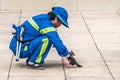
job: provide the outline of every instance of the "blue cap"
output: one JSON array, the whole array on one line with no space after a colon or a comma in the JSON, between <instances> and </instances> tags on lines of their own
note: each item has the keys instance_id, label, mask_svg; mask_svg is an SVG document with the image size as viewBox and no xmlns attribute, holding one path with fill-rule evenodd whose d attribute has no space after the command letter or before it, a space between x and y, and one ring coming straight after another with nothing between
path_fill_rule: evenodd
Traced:
<instances>
[{"instance_id":1,"label":"blue cap","mask_svg":"<svg viewBox=\"0 0 120 80\"><path fill-rule=\"evenodd\" d=\"M69 28L68 21L67 22L68 17L68 13L67 12L64 8L60 7L53 7L52 12L52 13L56 15L58 19L62 22L63 25Z\"/></svg>"}]
</instances>

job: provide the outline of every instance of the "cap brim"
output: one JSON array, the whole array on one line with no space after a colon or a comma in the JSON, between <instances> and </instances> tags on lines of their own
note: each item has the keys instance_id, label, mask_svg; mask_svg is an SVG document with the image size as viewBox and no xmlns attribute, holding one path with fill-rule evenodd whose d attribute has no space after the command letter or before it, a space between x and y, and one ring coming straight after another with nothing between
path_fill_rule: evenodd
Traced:
<instances>
[{"instance_id":1,"label":"cap brim","mask_svg":"<svg viewBox=\"0 0 120 80\"><path fill-rule=\"evenodd\" d=\"M58 18L62 23L65 27L69 28L68 22L66 21L58 15L56 15Z\"/></svg>"}]
</instances>

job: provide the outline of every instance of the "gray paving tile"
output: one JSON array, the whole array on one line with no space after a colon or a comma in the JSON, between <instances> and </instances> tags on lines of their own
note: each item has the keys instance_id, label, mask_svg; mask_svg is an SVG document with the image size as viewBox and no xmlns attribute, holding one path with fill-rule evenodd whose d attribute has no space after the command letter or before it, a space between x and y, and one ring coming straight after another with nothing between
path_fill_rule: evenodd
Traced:
<instances>
[{"instance_id":1,"label":"gray paving tile","mask_svg":"<svg viewBox=\"0 0 120 80\"><path fill-rule=\"evenodd\" d=\"M8 80L66 80L62 77L43 77L45 76L41 77L42 76L38 77L40 76L34 77L29 76L27 77L10 77L10 79Z\"/></svg>"},{"instance_id":2,"label":"gray paving tile","mask_svg":"<svg viewBox=\"0 0 120 80\"><path fill-rule=\"evenodd\" d=\"M109 33L105 34L94 34L93 36L95 40L95 41L97 44L99 49L102 50L120 50L119 47L120 47L119 42L120 44L119 35L120 37L119 33Z\"/></svg>"},{"instance_id":3,"label":"gray paving tile","mask_svg":"<svg viewBox=\"0 0 120 80\"><path fill-rule=\"evenodd\" d=\"M93 18L98 17L103 17L101 18L105 17L103 18L108 17L118 17L119 15L118 16L117 11L104 11L100 10L102 11L82 11L82 12L84 16L85 17L89 17Z\"/></svg>"},{"instance_id":4,"label":"gray paving tile","mask_svg":"<svg viewBox=\"0 0 120 80\"><path fill-rule=\"evenodd\" d=\"M119 55L120 51L120 50L101 50L102 55L103 55L105 60L109 62L116 62L120 61L120 53Z\"/></svg>"},{"instance_id":5,"label":"gray paving tile","mask_svg":"<svg viewBox=\"0 0 120 80\"><path fill-rule=\"evenodd\" d=\"M120 80L120 77L117 77L114 79L119 80Z\"/></svg>"},{"instance_id":6,"label":"gray paving tile","mask_svg":"<svg viewBox=\"0 0 120 80\"><path fill-rule=\"evenodd\" d=\"M67 80L114 80L112 78L108 77L68 77Z\"/></svg>"},{"instance_id":7,"label":"gray paving tile","mask_svg":"<svg viewBox=\"0 0 120 80\"><path fill-rule=\"evenodd\" d=\"M41 70L27 69L25 66L25 62L21 61L23 62L16 64L15 62L13 63L10 75L10 77L16 76L19 77L24 77L28 76L35 77L43 77L41 76L46 77L64 77L64 74L62 70L62 64L59 64L59 61L54 62L50 63L46 64L48 63L44 64L46 65L46 69L45 70Z\"/></svg>"},{"instance_id":8,"label":"gray paving tile","mask_svg":"<svg viewBox=\"0 0 120 80\"><path fill-rule=\"evenodd\" d=\"M1 25L6 24L14 24L12 23L17 24L18 24L19 20L20 13L18 12L0 12L0 24L3 24Z\"/></svg>"},{"instance_id":9,"label":"gray paving tile","mask_svg":"<svg viewBox=\"0 0 120 80\"><path fill-rule=\"evenodd\" d=\"M114 17L112 18L85 18L85 20L88 26L92 33L97 32L119 32L120 28L119 29L120 19L119 17L115 18Z\"/></svg>"},{"instance_id":10,"label":"gray paving tile","mask_svg":"<svg viewBox=\"0 0 120 80\"><path fill-rule=\"evenodd\" d=\"M71 24L70 29L63 28L63 26L58 29L59 34L61 37L64 43L64 42L68 44L70 43L70 44L74 44L75 46L77 46L77 44L80 44L81 45L81 43L84 43L85 42L85 43L93 43L94 44L91 37L90 36L88 30L86 29L85 24L81 26L78 25ZM67 36L67 39L66 36ZM78 28L78 27L80 27ZM68 42L68 41L70 41ZM75 43L75 42L77 42ZM77 43L77 44L76 44Z\"/></svg>"},{"instance_id":11,"label":"gray paving tile","mask_svg":"<svg viewBox=\"0 0 120 80\"><path fill-rule=\"evenodd\" d=\"M9 24L5 25L0 25L1 27L0 28L0 32L3 32L8 34L10 34L8 33L13 31L12 26L12 24Z\"/></svg>"},{"instance_id":12,"label":"gray paving tile","mask_svg":"<svg viewBox=\"0 0 120 80\"><path fill-rule=\"evenodd\" d=\"M118 77L120 78L120 62L115 61L111 62L113 61L109 62L107 62L108 66L109 66L110 70L115 78L119 78Z\"/></svg>"},{"instance_id":13,"label":"gray paving tile","mask_svg":"<svg viewBox=\"0 0 120 80\"><path fill-rule=\"evenodd\" d=\"M86 13L84 14L83 12L83 14L85 18L85 20L96 43L98 48L101 52L105 60L106 61L107 61L108 68L109 68L111 73L113 76L113 78L114 76L115 78L120 76L117 74L120 74L119 71L119 69L115 67L119 67L119 53L118 55L119 51L119 42L120 44L119 37L119 28L120 30L119 26L120 22L119 22L120 20L118 19L120 19L116 13L109 14L107 13ZM97 15L94 15L95 14Z\"/></svg>"},{"instance_id":14,"label":"gray paving tile","mask_svg":"<svg viewBox=\"0 0 120 80\"><path fill-rule=\"evenodd\" d=\"M0 80L1 80L1 77L3 77L4 80L4 77L7 77L8 76L9 68L10 68L10 65L12 65L10 64L12 56L10 53L8 53L8 51L1 51L1 53L0 53ZM3 77L4 76L4 77Z\"/></svg>"},{"instance_id":15,"label":"gray paving tile","mask_svg":"<svg viewBox=\"0 0 120 80\"><path fill-rule=\"evenodd\" d=\"M47 11L23 11L22 10L21 15L20 23L24 23L23 22L31 17L35 16L36 15L47 13Z\"/></svg>"},{"instance_id":16,"label":"gray paving tile","mask_svg":"<svg viewBox=\"0 0 120 80\"><path fill-rule=\"evenodd\" d=\"M25 10L27 11L22 11L21 14L20 24L21 24L26 20L33 16L45 13L47 13L47 11L29 11Z\"/></svg>"},{"instance_id":17,"label":"gray paving tile","mask_svg":"<svg viewBox=\"0 0 120 80\"><path fill-rule=\"evenodd\" d=\"M76 29L78 28L75 26L73 27L72 28L72 29L68 30L64 28L59 28L58 32L63 34L60 34L60 35L62 39L65 44L69 49L70 50L72 49L76 54L78 56L76 56L79 60L86 61L102 61L101 57L95 46L93 41L89 33L88 32L88 31L85 26L80 26L80 29ZM74 30L71 30L73 29L74 27ZM66 37L67 35L67 39Z\"/></svg>"},{"instance_id":18,"label":"gray paving tile","mask_svg":"<svg viewBox=\"0 0 120 80\"><path fill-rule=\"evenodd\" d=\"M79 11L75 11L77 12L69 12L69 21L68 19L69 24L76 24L74 25L78 24L80 27L80 24L83 24L83 22L81 14ZM71 28L71 25L70 26ZM74 29L75 29L75 28L74 27Z\"/></svg>"},{"instance_id":19,"label":"gray paving tile","mask_svg":"<svg viewBox=\"0 0 120 80\"><path fill-rule=\"evenodd\" d=\"M89 50L85 49L87 50L82 50L74 49L74 51L76 54L75 58L78 60L79 60L79 62L89 61L93 62L94 60L96 62L103 61L98 51L94 50Z\"/></svg>"},{"instance_id":20,"label":"gray paving tile","mask_svg":"<svg viewBox=\"0 0 120 80\"><path fill-rule=\"evenodd\" d=\"M101 44L99 43L103 44L101 43L105 44L103 43L111 44L112 43L117 44L118 43L119 44L120 43L119 39L120 35L119 33L95 33L97 34L93 34L94 38L96 42L96 43Z\"/></svg>"},{"instance_id":21,"label":"gray paving tile","mask_svg":"<svg viewBox=\"0 0 120 80\"><path fill-rule=\"evenodd\" d=\"M41 14L49 12L47 11L22 11L21 18L25 18L30 17Z\"/></svg>"},{"instance_id":22,"label":"gray paving tile","mask_svg":"<svg viewBox=\"0 0 120 80\"><path fill-rule=\"evenodd\" d=\"M10 25L0 25L0 37L1 35L0 44L0 80L3 80L1 79L6 80L7 80L6 77L7 77L9 73L9 69L11 64L12 55L10 50L9 49L9 44L11 36L11 30L8 26Z\"/></svg>"},{"instance_id":23,"label":"gray paving tile","mask_svg":"<svg viewBox=\"0 0 120 80\"><path fill-rule=\"evenodd\" d=\"M66 75L68 78L71 77L86 77L84 78L91 77L109 77L107 78L111 77L111 76L108 70L107 69L107 68L104 63L105 62L95 62L89 61L91 62L87 61L89 62L82 62L83 67L81 68L65 68Z\"/></svg>"},{"instance_id":24,"label":"gray paving tile","mask_svg":"<svg viewBox=\"0 0 120 80\"><path fill-rule=\"evenodd\" d=\"M15 60L13 61L10 75L10 78L15 76L18 77L25 77L29 76L34 77L44 77L42 78L49 77L59 77L64 78L63 66L62 65L60 56L58 59L58 55L52 51L52 53L50 53L46 61L45 60L45 65L46 69L45 70L41 70L27 69L25 66L25 58L24 60L20 60L20 62L18 63L15 62ZM50 57L51 56L53 57Z\"/></svg>"},{"instance_id":25,"label":"gray paving tile","mask_svg":"<svg viewBox=\"0 0 120 80\"><path fill-rule=\"evenodd\" d=\"M0 77L0 80L7 80L7 77Z\"/></svg>"},{"instance_id":26,"label":"gray paving tile","mask_svg":"<svg viewBox=\"0 0 120 80\"><path fill-rule=\"evenodd\" d=\"M94 39L97 44L98 48L101 50L107 50L105 49L110 50L119 50L119 42L120 44L119 37L119 30L120 28L118 27L120 23L119 17L112 16L112 17L110 16L108 17L104 17L106 18L101 17L97 18L99 17L95 18L92 18L94 17L88 18L86 16L85 20L91 32ZM108 15L110 15L109 13Z\"/></svg>"}]
</instances>

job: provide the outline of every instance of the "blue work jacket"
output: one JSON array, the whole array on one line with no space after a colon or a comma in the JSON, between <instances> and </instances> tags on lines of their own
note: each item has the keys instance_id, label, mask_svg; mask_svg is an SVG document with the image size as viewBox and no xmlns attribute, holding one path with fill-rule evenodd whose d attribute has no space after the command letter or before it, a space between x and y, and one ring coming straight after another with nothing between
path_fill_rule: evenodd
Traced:
<instances>
[{"instance_id":1,"label":"blue work jacket","mask_svg":"<svg viewBox=\"0 0 120 80\"><path fill-rule=\"evenodd\" d=\"M57 51L60 56L65 56L69 54L68 50L64 44L63 43L58 34L56 30L53 30L49 31L45 33L44 34L39 31L46 29L47 28L54 28L55 29L55 28L52 22L51 21L50 17L46 14L41 14L39 15L34 16L31 18L35 23L35 24L39 26L38 30L36 30L33 26L35 25L31 25L29 19L25 21L22 25L26 26L25 27L24 32L24 36L23 41L30 41L36 39L37 37L46 36L49 40L53 44Z\"/></svg>"}]
</instances>

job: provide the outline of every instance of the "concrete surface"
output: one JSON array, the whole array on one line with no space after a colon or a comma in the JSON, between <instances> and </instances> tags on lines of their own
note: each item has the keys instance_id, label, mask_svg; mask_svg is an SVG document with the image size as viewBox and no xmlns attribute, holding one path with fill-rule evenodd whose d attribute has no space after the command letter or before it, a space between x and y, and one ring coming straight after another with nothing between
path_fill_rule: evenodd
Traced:
<instances>
[{"instance_id":1,"label":"concrete surface","mask_svg":"<svg viewBox=\"0 0 120 80\"><path fill-rule=\"evenodd\" d=\"M15 58L12 54L8 47L12 34L10 34L14 31L11 26L13 23L17 25L21 23L26 19L34 15L41 13L48 13L45 11L0 11L0 37L1 35L0 42L0 80L120 80L120 29L120 17L117 11L80 11L82 12L76 11L69 11L69 20L70 28L68 29L62 26L58 29L60 36L64 43L68 48L68 49L72 49L76 54L75 58L76 58L79 63L84 66L81 68L71 67L67 67L63 66L61 59L54 48L52 48L45 62L46 69L44 70L36 70L26 69L25 64L26 59L21 59L19 63L15 62Z\"/></svg>"}]
</instances>

